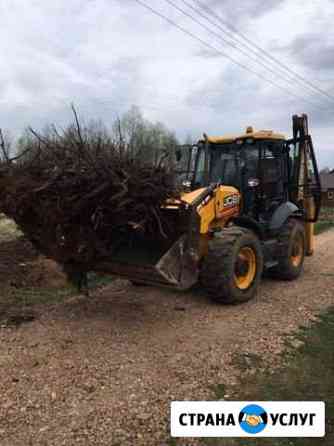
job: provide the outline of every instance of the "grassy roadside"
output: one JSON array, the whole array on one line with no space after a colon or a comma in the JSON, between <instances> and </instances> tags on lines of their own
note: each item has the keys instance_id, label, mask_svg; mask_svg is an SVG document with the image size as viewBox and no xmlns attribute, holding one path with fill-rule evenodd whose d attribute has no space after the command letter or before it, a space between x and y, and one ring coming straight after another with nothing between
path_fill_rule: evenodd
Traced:
<instances>
[{"instance_id":1,"label":"grassy roadside","mask_svg":"<svg viewBox=\"0 0 334 446\"><path fill-rule=\"evenodd\" d=\"M315 235L316 235L320 234L332 228L334 228L334 221L320 221L315 224Z\"/></svg>"},{"instance_id":2,"label":"grassy roadside","mask_svg":"<svg viewBox=\"0 0 334 446\"><path fill-rule=\"evenodd\" d=\"M325 231L334 227L334 208L323 208L321 211L320 217L318 221L315 225L315 234L317 235Z\"/></svg>"},{"instance_id":3,"label":"grassy roadside","mask_svg":"<svg viewBox=\"0 0 334 446\"><path fill-rule=\"evenodd\" d=\"M301 328L293 340L287 341L287 349L283 356L282 364L279 369L273 370L267 369L253 373L244 371L237 389L230 393L230 399L251 401L282 400L292 401L305 400L326 401L326 438L302 438L280 439L275 438L233 439L208 439L203 442L208 446L246 446L250 445L259 446L314 446L318 445L329 446L334 445L334 306L326 313L320 316L318 321L309 328ZM215 388L215 399L223 399L226 392L225 386L220 385ZM252 363L256 369L256 360Z\"/></svg>"}]
</instances>

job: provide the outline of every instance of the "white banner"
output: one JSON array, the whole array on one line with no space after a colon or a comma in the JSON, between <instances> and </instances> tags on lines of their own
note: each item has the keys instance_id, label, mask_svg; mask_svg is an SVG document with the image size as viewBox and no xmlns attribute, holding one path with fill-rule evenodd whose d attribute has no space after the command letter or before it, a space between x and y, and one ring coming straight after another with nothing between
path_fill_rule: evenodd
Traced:
<instances>
[{"instance_id":1,"label":"white banner","mask_svg":"<svg viewBox=\"0 0 334 446\"><path fill-rule=\"evenodd\" d=\"M306 437L325 437L325 402L293 402L289 401L283 402L259 402L195 401L171 402L171 437L178 437Z\"/></svg>"}]
</instances>

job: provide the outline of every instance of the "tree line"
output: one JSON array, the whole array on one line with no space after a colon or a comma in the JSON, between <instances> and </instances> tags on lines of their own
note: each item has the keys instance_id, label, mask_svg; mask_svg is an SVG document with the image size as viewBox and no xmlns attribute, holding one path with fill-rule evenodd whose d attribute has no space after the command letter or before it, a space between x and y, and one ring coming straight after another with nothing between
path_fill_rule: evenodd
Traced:
<instances>
[{"instance_id":1,"label":"tree line","mask_svg":"<svg viewBox=\"0 0 334 446\"><path fill-rule=\"evenodd\" d=\"M134 159L140 159L157 165L162 159L173 160L175 157L175 151L180 142L174 132L170 130L161 122L152 122L144 117L139 107L133 105L129 110L115 120L108 126L101 121L91 121L86 124L80 123L83 132L91 138L99 139L116 145ZM57 137L58 128L53 124L49 124L40 133L31 128L26 129L22 135L14 142L5 132L0 131L0 159L4 161L14 157L19 157L26 160L26 156L33 156L33 152L32 147L39 151L38 135L45 138ZM70 125L65 131L71 131ZM76 109L72 108L75 114Z\"/></svg>"}]
</instances>

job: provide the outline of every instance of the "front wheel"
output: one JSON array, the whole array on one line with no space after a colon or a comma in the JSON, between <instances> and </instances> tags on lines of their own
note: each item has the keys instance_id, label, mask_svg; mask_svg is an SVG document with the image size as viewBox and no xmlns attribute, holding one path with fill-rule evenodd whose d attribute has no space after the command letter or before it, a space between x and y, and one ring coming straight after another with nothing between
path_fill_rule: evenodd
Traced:
<instances>
[{"instance_id":1,"label":"front wheel","mask_svg":"<svg viewBox=\"0 0 334 446\"><path fill-rule=\"evenodd\" d=\"M215 235L213 239L209 242L209 248L208 253L203 262L201 274L201 284L205 288L212 299L221 303L235 304L247 301L254 297L258 287L263 269L263 257L261 245L257 237L253 232L246 229L234 226L226 229Z\"/></svg>"}]
</instances>

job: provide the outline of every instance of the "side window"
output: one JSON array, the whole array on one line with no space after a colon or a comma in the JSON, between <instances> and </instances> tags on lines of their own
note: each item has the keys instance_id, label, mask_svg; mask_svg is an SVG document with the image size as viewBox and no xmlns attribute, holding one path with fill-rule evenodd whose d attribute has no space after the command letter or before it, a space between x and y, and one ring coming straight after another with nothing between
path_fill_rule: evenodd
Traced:
<instances>
[{"instance_id":1,"label":"side window","mask_svg":"<svg viewBox=\"0 0 334 446\"><path fill-rule=\"evenodd\" d=\"M241 181L240 175L239 156L239 152L233 144L225 144L221 145L217 145L211 152L211 160L210 164L211 168L210 173L210 182L215 183L222 182L223 184L233 186L239 188Z\"/></svg>"},{"instance_id":2,"label":"side window","mask_svg":"<svg viewBox=\"0 0 334 446\"><path fill-rule=\"evenodd\" d=\"M289 144L288 149L289 156L288 161L289 159L289 175L290 183L296 183L297 179L298 164L299 154L299 143L295 144L297 145L291 144Z\"/></svg>"},{"instance_id":3,"label":"side window","mask_svg":"<svg viewBox=\"0 0 334 446\"><path fill-rule=\"evenodd\" d=\"M256 145L252 147L246 147L244 159L245 157L245 172L246 180L250 179L251 178L257 178L259 174L259 149L258 145Z\"/></svg>"},{"instance_id":4,"label":"side window","mask_svg":"<svg viewBox=\"0 0 334 446\"><path fill-rule=\"evenodd\" d=\"M309 183L310 186L316 185L316 177L315 166L313 162L312 157L309 146L308 145L306 150L307 152L307 176Z\"/></svg>"},{"instance_id":5,"label":"side window","mask_svg":"<svg viewBox=\"0 0 334 446\"><path fill-rule=\"evenodd\" d=\"M283 158L283 144L279 142L271 141L265 141L262 145L261 173L261 178L264 183L276 183L283 180L284 176L284 167L282 162Z\"/></svg>"},{"instance_id":6,"label":"side window","mask_svg":"<svg viewBox=\"0 0 334 446\"><path fill-rule=\"evenodd\" d=\"M221 151L217 150L215 155L212 161L211 182L217 182L222 181L226 184L231 184L235 181L236 173L236 159L234 153L228 153Z\"/></svg>"},{"instance_id":7,"label":"side window","mask_svg":"<svg viewBox=\"0 0 334 446\"><path fill-rule=\"evenodd\" d=\"M307 177L309 184L310 185L316 184L316 178L315 165L314 165L309 146L306 147L306 160L303 152L301 152L300 143L294 144L289 144L289 162L290 182L299 186L305 186Z\"/></svg>"},{"instance_id":8,"label":"side window","mask_svg":"<svg viewBox=\"0 0 334 446\"><path fill-rule=\"evenodd\" d=\"M202 147L198 149L198 156L196 169L194 183L195 181L195 185L199 185L199 186L203 185L204 181L205 155L205 151L203 147Z\"/></svg>"}]
</instances>

